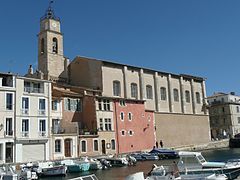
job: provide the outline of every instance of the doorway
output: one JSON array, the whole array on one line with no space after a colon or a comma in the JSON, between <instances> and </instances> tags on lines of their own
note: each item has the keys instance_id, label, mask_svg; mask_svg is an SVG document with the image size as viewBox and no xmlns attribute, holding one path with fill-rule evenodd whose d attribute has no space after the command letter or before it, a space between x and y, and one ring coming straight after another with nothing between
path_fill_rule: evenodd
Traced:
<instances>
[{"instance_id":1,"label":"doorway","mask_svg":"<svg viewBox=\"0 0 240 180\"><path fill-rule=\"evenodd\" d=\"M71 152L72 146L71 147L72 143L72 139L65 139L64 144L65 149L64 147L65 151L65 157L72 157L72 150Z\"/></svg>"},{"instance_id":2,"label":"doorway","mask_svg":"<svg viewBox=\"0 0 240 180\"><path fill-rule=\"evenodd\" d=\"M102 154L106 154L106 145L105 140L103 140L101 141L102 147Z\"/></svg>"},{"instance_id":3,"label":"doorway","mask_svg":"<svg viewBox=\"0 0 240 180\"><path fill-rule=\"evenodd\" d=\"M12 142L8 142L7 144L6 142L6 158L5 156L6 163L12 163L13 161L13 143Z\"/></svg>"}]
</instances>

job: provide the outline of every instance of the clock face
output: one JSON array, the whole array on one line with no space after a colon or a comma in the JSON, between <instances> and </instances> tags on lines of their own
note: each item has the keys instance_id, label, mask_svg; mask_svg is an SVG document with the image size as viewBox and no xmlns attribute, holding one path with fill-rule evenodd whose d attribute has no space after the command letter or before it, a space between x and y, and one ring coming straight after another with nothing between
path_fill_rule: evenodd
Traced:
<instances>
[{"instance_id":1,"label":"clock face","mask_svg":"<svg viewBox=\"0 0 240 180\"><path fill-rule=\"evenodd\" d=\"M57 25L55 22L52 22L52 26L55 28Z\"/></svg>"}]
</instances>

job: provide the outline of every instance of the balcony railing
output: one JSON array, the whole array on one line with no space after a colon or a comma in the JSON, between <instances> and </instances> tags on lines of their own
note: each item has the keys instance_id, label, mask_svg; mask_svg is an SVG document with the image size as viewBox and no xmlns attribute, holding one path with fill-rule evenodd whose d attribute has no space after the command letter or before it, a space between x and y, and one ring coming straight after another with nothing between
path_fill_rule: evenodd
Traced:
<instances>
[{"instance_id":1,"label":"balcony railing","mask_svg":"<svg viewBox=\"0 0 240 180\"><path fill-rule=\"evenodd\" d=\"M24 92L33 93L44 93L44 89L42 88L36 88L28 87L24 87Z\"/></svg>"},{"instance_id":2,"label":"balcony railing","mask_svg":"<svg viewBox=\"0 0 240 180\"><path fill-rule=\"evenodd\" d=\"M46 137L46 131L40 131L39 134L40 137Z\"/></svg>"},{"instance_id":3,"label":"balcony railing","mask_svg":"<svg viewBox=\"0 0 240 180\"><path fill-rule=\"evenodd\" d=\"M12 130L10 131L4 131L4 133L5 137L9 137L13 136L13 131Z\"/></svg>"},{"instance_id":4,"label":"balcony railing","mask_svg":"<svg viewBox=\"0 0 240 180\"><path fill-rule=\"evenodd\" d=\"M39 115L46 115L46 110L44 109L45 110L40 110L38 111Z\"/></svg>"},{"instance_id":5,"label":"balcony railing","mask_svg":"<svg viewBox=\"0 0 240 180\"><path fill-rule=\"evenodd\" d=\"M29 137L29 132L27 131L23 131L22 133L22 137Z\"/></svg>"},{"instance_id":6,"label":"balcony railing","mask_svg":"<svg viewBox=\"0 0 240 180\"><path fill-rule=\"evenodd\" d=\"M29 109L22 109L21 112L22 110L22 115L28 115L29 113Z\"/></svg>"},{"instance_id":7,"label":"balcony railing","mask_svg":"<svg viewBox=\"0 0 240 180\"><path fill-rule=\"evenodd\" d=\"M57 126L56 127L52 127L52 134L64 134L65 133L65 129L61 127Z\"/></svg>"}]
</instances>

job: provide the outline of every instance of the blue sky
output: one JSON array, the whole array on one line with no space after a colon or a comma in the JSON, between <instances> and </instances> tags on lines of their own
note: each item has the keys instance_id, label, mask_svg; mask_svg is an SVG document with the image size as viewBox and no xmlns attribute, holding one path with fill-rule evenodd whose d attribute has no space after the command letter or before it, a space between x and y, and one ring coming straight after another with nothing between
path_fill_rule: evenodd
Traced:
<instances>
[{"instance_id":1,"label":"blue sky","mask_svg":"<svg viewBox=\"0 0 240 180\"><path fill-rule=\"evenodd\" d=\"M54 6L55 14L61 18L62 28L64 35L64 54L71 59L78 55L90 57L154 69L161 71L170 72L178 74L183 73L207 78L206 85L208 96L217 91L226 92L234 91L240 95L239 81L240 61L240 1L236 0L229 1L223 0L106 0L55 0ZM1 0L0 3L0 71L5 73L9 71L23 75L27 70L29 64L33 64L36 69L37 65L37 35L39 31L39 22L48 6L48 0Z\"/></svg>"}]
</instances>

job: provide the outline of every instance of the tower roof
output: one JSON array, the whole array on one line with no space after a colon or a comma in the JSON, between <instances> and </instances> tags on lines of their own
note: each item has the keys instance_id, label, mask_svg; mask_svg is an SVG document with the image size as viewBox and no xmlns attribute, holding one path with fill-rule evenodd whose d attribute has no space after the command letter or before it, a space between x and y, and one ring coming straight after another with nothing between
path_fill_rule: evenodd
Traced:
<instances>
[{"instance_id":1,"label":"tower roof","mask_svg":"<svg viewBox=\"0 0 240 180\"><path fill-rule=\"evenodd\" d=\"M55 17L54 11L52 7L52 5L54 1L52 0L49 2L49 4L48 9L46 11L44 15L44 16L41 17L41 20L47 19L51 19L58 20L59 22L60 18L56 16Z\"/></svg>"}]
</instances>

